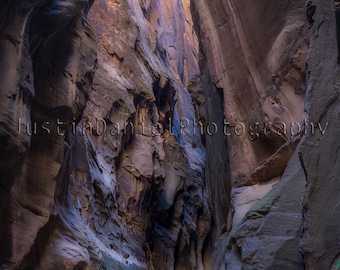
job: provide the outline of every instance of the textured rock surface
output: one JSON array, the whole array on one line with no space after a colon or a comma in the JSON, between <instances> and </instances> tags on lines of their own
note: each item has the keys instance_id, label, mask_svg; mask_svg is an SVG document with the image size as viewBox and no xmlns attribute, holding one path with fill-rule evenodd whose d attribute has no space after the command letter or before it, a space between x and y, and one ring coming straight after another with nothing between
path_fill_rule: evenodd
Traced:
<instances>
[{"instance_id":1,"label":"textured rock surface","mask_svg":"<svg viewBox=\"0 0 340 270\"><path fill-rule=\"evenodd\" d=\"M2 48L1 52L4 81L1 91L2 99L2 117L1 122L2 160L6 160L1 173L1 218L2 222L1 227L1 262L4 268L12 268L23 262L34 244L39 231L49 220L54 201L56 188L61 170L65 163L63 156L68 154L70 128L68 124L80 118L85 105L86 94L91 86L96 57L95 44L93 38L84 26L86 14L81 11L88 5L87 1L79 1L75 3L64 1L49 2L43 1L22 2L5 1L2 6L1 43ZM80 90L77 84L83 85Z\"/></svg>"},{"instance_id":2,"label":"textured rock surface","mask_svg":"<svg viewBox=\"0 0 340 270\"><path fill-rule=\"evenodd\" d=\"M210 72L217 87L222 88L224 101L225 115L228 123L230 136L229 141L230 163L232 183L242 185L253 171L257 164L264 162L267 158L276 152L283 142L289 140L298 130L294 125L290 131L292 123L303 124L304 116L303 107L305 87L305 59L308 46L308 34L305 16L304 1L285 1L278 3L271 1L251 2L245 1L214 1L211 6L205 0L193 2L200 15L201 34Z\"/></svg>"},{"instance_id":3,"label":"textured rock surface","mask_svg":"<svg viewBox=\"0 0 340 270\"><path fill-rule=\"evenodd\" d=\"M12 110L13 114L3 115L2 153L4 157L12 153L17 155L2 165L1 219L7 221L1 224L1 268L46 269L71 269L129 267L142 268L203 267L203 245L210 229L210 213L204 179L205 152L198 129L193 124L196 115L190 92L198 91L200 73L198 62L198 40L193 29L189 1L152 2L124 1L95 1L89 16L92 28L86 18L89 6L86 1L56 1L36 3L35 10L19 1L5 5L9 10L2 10L3 14L11 12L16 16L27 15L21 24L4 19L4 49L13 50L7 43L18 43L19 60L6 58L17 56L10 51L3 53L3 70L7 64L21 76L2 74L9 81L2 92L4 98L3 113ZM37 122L37 130L33 136L26 136L26 126L28 131ZM19 116L21 121L19 137L15 137ZM7 41L18 30L18 40ZM25 64L25 70L18 72L17 66ZM17 85L23 84L26 88L15 90Z\"/></svg>"},{"instance_id":4,"label":"textured rock surface","mask_svg":"<svg viewBox=\"0 0 340 270\"><path fill-rule=\"evenodd\" d=\"M237 269L244 267L246 269L271 269L303 269L303 261L302 256L299 251L299 243L300 229L302 220L301 207L304 193L305 181L303 170L299 162L298 154L296 153L290 161L280 183L274 186L273 190L252 207L238 226L228 236L228 240L223 237L221 241L228 243L226 250L218 250L217 261L221 263L217 266L225 265L226 270L230 267Z\"/></svg>"},{"instance_id":5,"label":"textured rock surface","mask_svg":"<svg viewBox=\"0 0 340 270\"><path fill-rule=\"evenodd\" d=\"M337 53L336 24L334 20L334 4L332 0L325 3L313 0L312 4L316 6L313 25L311 29L311 44L307 60L309 70L307 80L308 94L306 100L306 108L312 121L320 123L323 127L327 126L326 133L315 136L310 132L304 141L300 151L301 162L304 166L307 183L307 188L304 199L303 217L304 219L302 232L301 247L304 254L306 268L330 268L335 269L339 264L339 230L337 225L339 220L338 207L339 203L338 180L339 174L338 157L339 142L337 134L339 130L339 103L338 94L339 68L337 60ZM322 65L318 63L327 63L327 66Z\"/></svg>"},{"instance_id":6,"label":"textured rock surface","mask_svg":"<svg viewBox=\"0 0 340 270\"><path fill-rule=\"evenodd\" d=\"M338 269L340 249L338 235L338 139L338 40L339 27L338 2L314 0L310 1L180 0L97 0L93 1L55 0L7 1L0 3L0 74L1 78L0 119L0 269L305 269Z\"/></svg>"},{"instance_id":7,"label":"textured rock surface","mask_svg":"<svg viewBox=\"0 0 340 270\"><path fill-rule=\"evenodd\" d=\"M242 1L214 1L212 5L204 1L195 1L192 8L197 10L201 38L212 79L223 94L224 108L227 130L227 139L230 173L232 206L230 210L233 217L232 223L227 227L228 231L217 231L212 263L212 269L265 269L283 267L294 269L304 265L299 250L299 238L302 219L302 201L305 184L305 178L297 157L286 170L288 160L292 156L307 123L303 109L305 86L305 59L308 46L308 32L305 15L304 1L287 1L278 3L271 1L252 2ZM221 211L215 211L215 221L227 216L223 207ZM211 197L212 204L219 204L218 197ZM224 183L216 181L213 186L221 187Z\"/></svg>"}]
</instances>

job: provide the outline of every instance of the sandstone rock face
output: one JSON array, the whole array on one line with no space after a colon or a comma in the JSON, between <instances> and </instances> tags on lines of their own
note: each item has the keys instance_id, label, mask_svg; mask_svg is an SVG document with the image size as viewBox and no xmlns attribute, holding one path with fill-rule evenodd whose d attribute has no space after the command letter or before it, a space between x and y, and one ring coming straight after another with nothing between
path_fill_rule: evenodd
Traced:
<instances>
[{"instance_id":1,"label":"sandstone rock face","mask_svg":"<svg viewBox=\"0 0 340 270\"><path fill-rule=\"evenodd\" d=\"M296 155L287 167L288 160L292 157L307 123L306 114L303 110L305 87L305 59L308 47L308 32L305 15L304 1L286 1L279 4L272 1L264 1L251 3L246 1L215 1L211 4L204 1L194 1L193 7L198 15L199 31L209 70L213 81L222 93L224 108L227 144L228 148L230 177L222 180L231 182L231 195L232 202L230 212L234 219L229 224L227 232L217 230L212 263L212 269L265 269L285 267L292 270L303 266L303 261L299 251L299 237L302 218L302 201L304 192L305 178L299 160ZM214 211L214 217L217 222L227 215L226 209L222 207L222 211ZM216 197L211 197L212 204L219 204ZM218 181L211 185L221 187L223 182Z\"/></svg>"},{"instance_id":2,"label":"sandstone rock face","mask_svg":"<svg viewBox=\"0 0 340 270\"><path fill-rule=\"evenodd\" d=\"M0 34L1 105L0 126L1 149L0 185L0 269L317 269L338 269L340 251L338 235L338 143L336 137L338 126L338 2L317 0L309 1L181 0L97 0L93 1L55 0L8 1L1 3Z\"/></svg>"},{"instance_id":3,"label":"sandstone rock face","mask_svg":"<svg viewBox=\"0 0 340 270\"><path fill-rule=\"evenodd\" d=\"M313 135L311 131L306 137L301 147L300 154L301 161L304 167L307 185L303 203L303 224L301 242L301 247L304 254L306 268L310 269L315 268L319 269L324 268L336 269L339 264L339 256L338 221L339 217L338 212L339 195L337 191L339 170L338 157L339 142L337 135L339 128L339 101L338 97L339 71L337 58L338 52L336 34L337 30L334 15L334 5L333 1L322 2L314 1L310 4L315 6L314 23L311 29L311 45L307 59L308 69L307 85L308 93L306 100L306 109L311 119L327 129L323 134ZM327 63L327 65L321 65L318 63Z\"/></svg>"},{"instance_id":4,"label":"sandstone rock face","mask_svg":"<svg viewBox=\"0 0 340 270\"><path fill-rule=\"evenodd\" d=\"M3 70L8 64L13 70L13 75L3 74L8 81L3 90L4 99L3 112L14 112L9 115L3 114L3 155L16 154L2 168L2 219L7 221L1 225L1 268L44 269L90 269L141 268L203 267L204 243L210 230L210 211L205 183L205 151L198 128L194 124L196 113L190 92L199 92L200 72L198 61L199 43L194 31L189 1L152 2L136 1L95 1L87 19L87 15L92 3L77 1L36 2L34 8L19 2L5 4L4 14L11 12L16 16L26 15L21 24L4 19L4 41ZM14 34L18 34L18 40L6 40ZM17 70L24 62L26 70ZM19 49L12 53L13 46L13 42ZM21 83L27 88L16 90Z\"/></svg>"},{"instance_id":5,"label":"sandstone rock face","mask_svg":"<svg viewBox=\"0 0 340 270\"><path fill-rule=\"evenodd\" d=\"M303 126L306 115L303 110L305 86L305 59L308 46L308 34L305 16L304 1L285 1L279 4L272 1L264 1L251 3L240 1L217 1L210 5L204 1L198 1L194 4L200 16L201 34L212 79L218 87L223 89L224 108L228 127L230 154L231 180L234 185L243 185L259 163L265 162L267 158L274 154L285 141L290 141L299 132L298 125Z\"/></svg>"},{"instance_id":6,"label":"sandstone rock face","mask_svg":"<svg viewBox=\"0 0 340 270\"><path fill-rule=\"evenodd\" d=\"M2 4L1 43L1 63L3 70L2 74L4 83L1 87L2 103L1 133L3 166L1 170L1 218L2 222L1 227L1 263L3 268L13 268L18 266L33 249L38 232L49 220L53 206L58 179L61 175L61 169L65 164L64 155L68 155L68 149L71 137L69 123L80 117L85 106L86 95L91 86L96 56L94 39L84 26L86 13L81 11L88 6L87 1L68 2L55 0L52 4L45 1L6 1ZM29 260L36 260L32 256Z\"/></svg>"}]
</instances>

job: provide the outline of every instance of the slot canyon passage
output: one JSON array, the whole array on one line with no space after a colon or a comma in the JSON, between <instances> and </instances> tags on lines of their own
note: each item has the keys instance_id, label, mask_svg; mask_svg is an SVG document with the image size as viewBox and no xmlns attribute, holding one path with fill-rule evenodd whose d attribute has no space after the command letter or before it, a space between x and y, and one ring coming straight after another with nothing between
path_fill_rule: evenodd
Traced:
<instances>
[{"instance_id":1,"label":"slot canyon passage","mask_svg":"<svg viewBox=\"0 0 340 270\"><path fill-rule=\"evenodd\" d=\"M340 269L340 102L338 98L340 87L338 47L340 32L340 2L330 0L30 0L0 0L0 156L0 269L107 269Z\"/></svg>"}]
</instances>

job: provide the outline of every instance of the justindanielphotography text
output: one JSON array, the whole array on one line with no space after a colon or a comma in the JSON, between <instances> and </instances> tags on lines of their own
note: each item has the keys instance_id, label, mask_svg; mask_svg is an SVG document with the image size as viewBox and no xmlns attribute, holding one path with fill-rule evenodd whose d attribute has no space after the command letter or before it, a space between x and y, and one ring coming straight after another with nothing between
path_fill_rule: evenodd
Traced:
<instances>
[{"instance_id":1,"label":"justindanielphotography text","mask_svg":"<svg viewBox=\"0 0 340 270\"><path fill-rule=\"evenodd\" d=\"M83 131L96 136L108 135L115 136L121 134L139 134L153 136L161 136L166 132L174 136L179 136L184 134L188 136L193 136L197 134L201 135L214 136L218 134L226 136L246 136L253 141L263 136L270 136L275 135L287 138L293 137L308 133L313 135L317 133L324 135L328 126L328 122L322 123L314 123L305 119L301 122L296 122L286 123L282 121L260 123L260 121L248 123L244 121L237 121L233 123L225 119L219 123L213 122L206 123L192 119L185 118L174 120L170 118L165 121L159 122L152 124L146 121L142 121L137 123L133 122L127 122L122 124L98 117L93 123L83 121L78 124L75 120L67 123L59 119L54 122L46 121L41 123L35 122L24 122L22 118L18 120L18 134L25 133L30 136L35 135L40 135L47 136L53 134L64 137L66 133L76 134L78 128Z\"/></svg>"}]
</instances>

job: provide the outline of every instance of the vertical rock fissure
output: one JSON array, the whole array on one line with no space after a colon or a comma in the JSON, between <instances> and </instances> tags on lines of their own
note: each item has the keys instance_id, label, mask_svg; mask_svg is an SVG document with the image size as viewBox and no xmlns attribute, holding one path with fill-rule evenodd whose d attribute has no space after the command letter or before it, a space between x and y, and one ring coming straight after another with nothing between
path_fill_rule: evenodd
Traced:
<instances>
[{"instance_id":1,"label":"vertical rock fissure","mask_svg":"<svg viewBox=\"0 0 340 270\"><path fill-rule=\"evenodd\" d=\"M203 138L206 152L205 175L205 179L206 187L209 191L209 202L211 210L211 215L213 220L209 234L207 235L203 246L202 253L206 253L205 267L212 267L216 263L211 260L211 251L210 246L214 246L216 238L229 231L231 227L229 214L231 201L231 182L229 162L229 158L225 133L224 102L224 89L216 87L211 78L206 57L205 48L202 42L201 27L201 20L199 11L194 1L191 1L191 12L194 22L194 29L199 40L199 64L201 72L202 82L202 86L205 102L200 106L204 106L204 112L201 116L207 126L211 129L211 125L216 124L218 128L217 133L212 135L205 131ZM205 243L209 240L209 244Z\"/></svg>"},{"instance_id":2,"label":"vertical rock fissure","mask_svg":"<svg viewBox=\"0 0 340 270\"><path fill-rule=\"evenodd\" d=\"M340 61L340 1L336 0L334 0L335 17L336 25L337 44L338 52L338 64Z\"/></svg>"}]
</instances>

